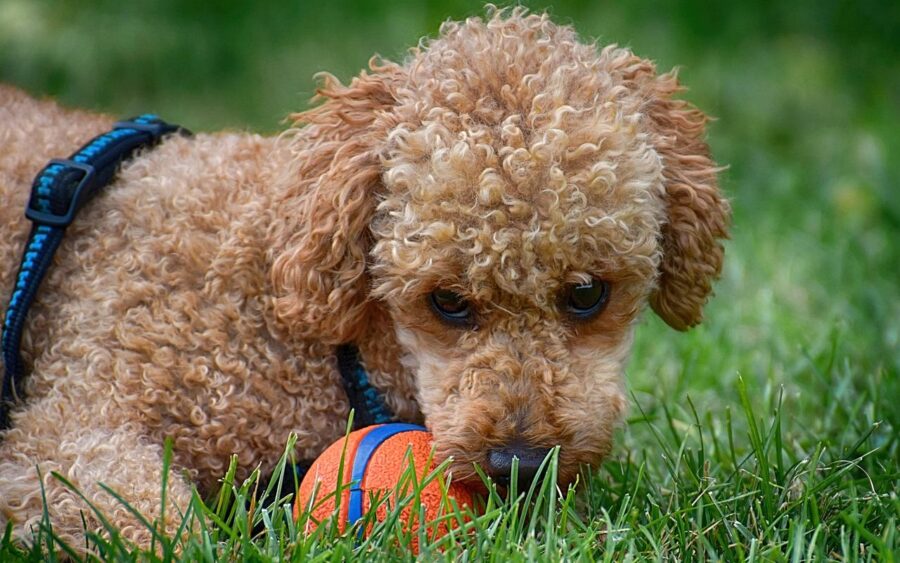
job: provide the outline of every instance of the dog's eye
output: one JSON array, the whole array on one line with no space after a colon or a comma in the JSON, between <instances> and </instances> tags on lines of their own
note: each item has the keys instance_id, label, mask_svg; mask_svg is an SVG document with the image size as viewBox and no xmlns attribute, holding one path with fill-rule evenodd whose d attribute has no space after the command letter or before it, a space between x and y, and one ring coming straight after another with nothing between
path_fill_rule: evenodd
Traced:
<instances>
[{"instance_id":1,"label":"dog's eye","mask_svg":"<svg viewBox=\"0 0 900 563\"><path fill-rule=\"evenodd\" d=\"M443 319L452 324L459 325L469 324L471 315L471 310L468 302L461 296L457 293L450 290L438 288L434 290L430 295L430 302L433 308Z\"/></svg>"},{"instance_id":2,"label":"dog's eye","mask_svg":"<svg viewBox=\"0 0 900 563\"><path fill-rule=\"evenodd\" d=\"M566 287L566 307L569 313L580 319L586 319L592 317L602 310L609 298L610 290L609 282L594 278L590 283L584 284L572 284Z\"/></svg>"}]
</instances>

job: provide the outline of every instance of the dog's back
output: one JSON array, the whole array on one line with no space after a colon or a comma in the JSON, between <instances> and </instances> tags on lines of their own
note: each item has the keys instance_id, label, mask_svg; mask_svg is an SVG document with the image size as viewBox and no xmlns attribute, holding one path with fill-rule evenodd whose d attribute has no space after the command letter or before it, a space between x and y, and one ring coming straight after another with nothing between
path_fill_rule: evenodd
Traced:
<instances>
[{"instance_id":1,"label":"dog's back","mask_svg":"<svg viewBox=\"0 0 900 563\"><path fill-rule=\"evenodd\" d=\"M50 393L96 407L79 409L80 420L58 421L63 426L97 425L94 411L109 407L104 425L139 421L160 438L173 432L172 428L199 428L218 406L217 395L237 393L279 373L289 385L304 374L296 365L296 352L273 347L266 318L267 250L263 240L269 217L269 174L281 156L275 139L242 133L220 133L171 138L125 163L115 179L84 207L68 229L29 314L21 348L28 372L26 401L33 403ZM23 215L34 176L53 158L66 158L93 137L112 128L113 118L63 109L54 103L35 100L19 90L0 86L0 316L5 310L31 224ZM286 432L272 432L263 439L275 459L283 445ZM208 455L207 438L198 438L197 463L222 463ZM242 408L231 404L243 424L252 424L257 415L240 414ZM272 406L280 396L261 398L250 392L243 401L265 400ZM298 414L283 417L285 426L294 428ZM256 404L246 406L249 413L269 412Z\"/></svg>"}]
</instances>

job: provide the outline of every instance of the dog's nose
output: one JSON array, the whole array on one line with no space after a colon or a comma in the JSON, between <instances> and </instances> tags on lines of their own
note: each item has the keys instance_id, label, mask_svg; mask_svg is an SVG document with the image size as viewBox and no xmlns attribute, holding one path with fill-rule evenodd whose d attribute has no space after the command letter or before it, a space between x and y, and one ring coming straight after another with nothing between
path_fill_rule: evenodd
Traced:
<instances>
[{"instance_id":1,"label":"dog's nose","mask_svg":"<svg viewBox=\"0 0 900 563\"><path fill-rule=\"evenodd\" d=\"M485 468L493 480L499 485L508 486L511 481L514 457L518 459L518 477L517 481L520 488L529 486L534 479L544 459L549 452L549 448L531 446L517 439L504 447L494 449L489 451Z\"/></svg>"}]
</instances>

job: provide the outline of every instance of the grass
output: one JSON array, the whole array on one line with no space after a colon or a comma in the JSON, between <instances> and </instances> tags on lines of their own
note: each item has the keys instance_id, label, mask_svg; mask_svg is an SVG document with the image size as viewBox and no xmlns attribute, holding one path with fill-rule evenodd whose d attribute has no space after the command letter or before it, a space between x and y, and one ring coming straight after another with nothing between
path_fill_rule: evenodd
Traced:
<instances>
[{"instance_id":1,"label":"grass","mask_svg":"<svg viewBox=\"0 0 900 563\"><path fill-rule=\"evenodd\" d=\"M810 560L893 561L898 544L899 501L894 487L900 476L896 461L897 436L884 443L879 424L860 434L853 429L830 436L835 442L817 441L810 451L801 447L796 435L786 431L785 405L781 393L772 396L771 411L757 413L743 380L738 383L739 408L718 418L713 412L699 413L692 401L673 409L662 404L656 417L637 405L641 416L629 428L648 435L641 447L631 446L596 474L586 470L579 485L564 491L555 487L556 452L545 460L546 479L535 481L526 492L501 496L487 480L489 492L476 513L454 507L443 518L457 524L448 535L429 540L436 524L419 529L420 557L427 560L559 560L712 559L765 561ZM372 532L360 540L357 526L341 532L335 517L320 523L311 533L305 533L308 512L294 522L290 496L277 498L283 480L292 478L287 452L269 483L261 483L258 470L244 483L234 483L235 461L227 471L220 494L206 502L196 494L180 528L194 533L163 536L150 521L144 524L155 534L154 549L143 553L129 546L98 511L105 534L88 534L88 544L100 560L195 560L346 560L414 560L409 548L412 536L400 514L408 507L417 513L422 489L439 475L445 463L420 481L408 469L399 481L400 496L381 523L376 521L376 503L360 522ZM0 561L37 561L57 551L76 553L56 540L47 519L29 551L17 548L5 537L0 544ZM172 452L169 444L165 461L167 469Z\"/></svg>"},{"instance_id":2,"label":"grass","mask_svg":"<svg viewBox=\"0 0 900 563\"><path fill-rule=\"evenodd\" d=\"M611 460L585 477L574 491L555 489L546 480L530 499L488 496L485 515L472 515L466 530L421 553L424 559L528 560L533 559L654 560L739 559L777 561L820 559L894 561L899 547L900 425L900 244L900 161L890 156L900 154L900 44L895 37L900 4L801 0L789 3L555 2L549 7L558 20L574 23L583 36L624 43L667 68L680 63L688 98L719 119L710 126L710 143L718 160L730 166L721 179L735 209L733 235L726 248L726 268L703 326L680 336L649 315L640 328L627 378L634 405ZM299 2L240 4L166 0L148 3L0 0L0 79L75 104L123 115L152 110L194 129L235 128L274 132L282 115L302 107L313 90L312 73L326 68L347 79L376 51L397 58L422 35L434 33L441 19L479 13L472 2L421 3L407 0L385 5L343 0L310 8ZM178 550L190 560L411 559L401 526L387 522L361 543L352 530L340 535L333 523L303 535L282 502L249 504L254 491L269 486L256 480L234 484L226 474L219 498L195 500L186 518L196 532L177 540L159 537L163 560ZM0 560L39 560L52 553L53 533L45 527L31 549L0 539ZM109 558L156 559L155 554L134 552L111 531L95 547Z\"/></svg>"}]
</instances>

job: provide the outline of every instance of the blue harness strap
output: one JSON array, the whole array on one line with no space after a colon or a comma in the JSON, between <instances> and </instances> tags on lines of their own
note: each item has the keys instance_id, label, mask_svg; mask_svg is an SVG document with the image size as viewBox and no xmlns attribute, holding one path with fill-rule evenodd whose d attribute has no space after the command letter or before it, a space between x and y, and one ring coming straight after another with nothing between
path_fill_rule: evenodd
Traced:
<instances>
[{"instance_id":1,"label":"blue harness strap","mask_svg":"<svg viewBox=\"0 0 900 563\"><path fill-rule=\"evenodd\" d=\"M67 227L81 208L104 186L110 183L119 165L133 155L137 149L156 145L163 136L172 133L191 134L187 130L167 123L153 115L148 114L129 120L116 123L114 129L91 140L68 159L51 161L35 179L25 214L33 223L3 323L1 344L4 367L0 404L0 430L9 427L10 408L24 395L22 387L26 370L20 354L21 342L28 312ZM337 348L337 361L344 388L351 407L355 412L354 426L358 428L391 422L395 419L380 393L371 383L359 359L359 352L354 344L344 344Z\"/></svg>"},{"instance_id":2,"label":"blue harness strap","mask_svg":"<svg viewBox=\"0 0 900 563\"><path fill-rule=\"evenodd\" d=\"M0 401L0 430L9 427L10 408L21 398L25 369L20 353L20 347L28 311L34 300L41 282L47 272L67 226L72 223L77 213L100 189L111 181L121 163L133 155L138 148L154 146L164 135L177 132L190 135L189 131L167 123L152 114L146 114L133 119L116 123L112 130L93 139L78 150L68 159L53 159L35 179L25 214L33 223L3 322L1 345L4 368Z\"/></svg>"}]
</instances>

